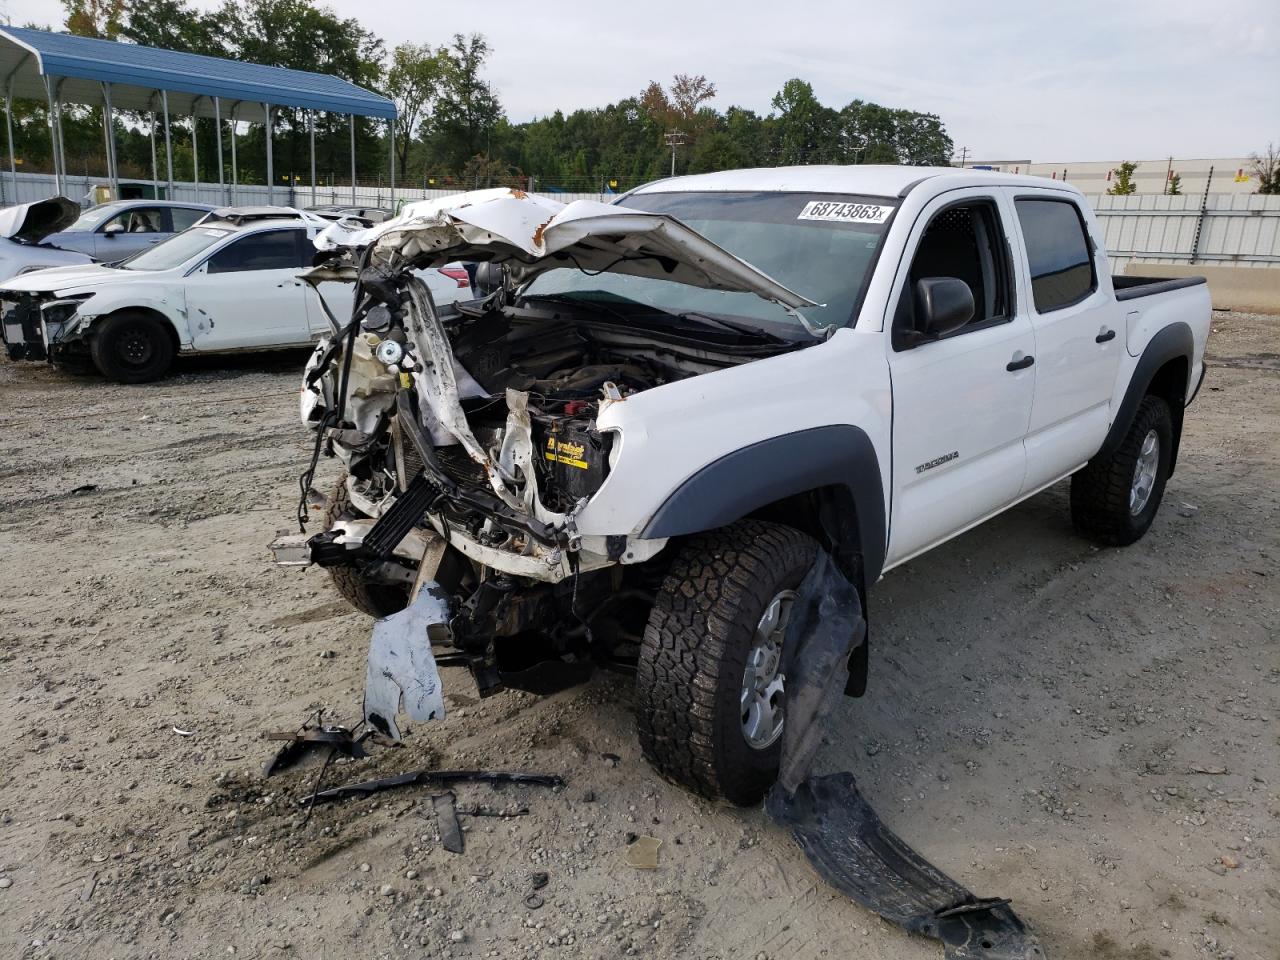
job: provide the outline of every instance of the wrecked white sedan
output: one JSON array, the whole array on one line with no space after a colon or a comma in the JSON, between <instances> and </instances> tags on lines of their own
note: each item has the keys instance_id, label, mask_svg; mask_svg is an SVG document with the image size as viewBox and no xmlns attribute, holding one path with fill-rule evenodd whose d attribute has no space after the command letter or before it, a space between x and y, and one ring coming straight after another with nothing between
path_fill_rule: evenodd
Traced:
<instances>
[{"instance_id":1,"label":"wrecked white sedan","mask_svg":"<svg viewBox=\"0 0 1280 960\"><path fill-rule=\"evenodd\" d=\"M866 681L864 590L884 572L1073 473L1072 514L1079 530L1105 543L1134 543L1152 522L1176 455L1183 413L1202 377L1209 304L1202 280L1112 282L1094 218L1079 192L1058 182L984 172L867 166L740 171L657 182L608 205L580 200L567 206L507 189L411 205L396 219L363 231L334 225L316 240L332 257L308 276L310 282L355 281L354 312L317 348L304 377L301 415L316 433L315 455L336 453L345 465L319 534L276 541L278 559L327 567L342 595L375 618L364 705L366 721L394 736L400 704L416 720L444 711L430 644L471 669L482 695L509 686L542 691L579 680L598 664L635 670L637 721L644 753L662 773L704 795L752 804L775 779L797 717L838 692L861 693ZM495 294L442 310L412 273L460 257L503 275ZM803 686L805 649L827 666L808 670L824 687Z\"/></svg>"}]
</instances>

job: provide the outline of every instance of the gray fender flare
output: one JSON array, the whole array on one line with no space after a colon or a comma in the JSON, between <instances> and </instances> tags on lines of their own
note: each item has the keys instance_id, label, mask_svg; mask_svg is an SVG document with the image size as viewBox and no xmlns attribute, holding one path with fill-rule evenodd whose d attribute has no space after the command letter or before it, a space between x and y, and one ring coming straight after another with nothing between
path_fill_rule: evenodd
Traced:
<instances>
[{"instance_id":1,"label":"gray fender flare","mask_svg":"<svg viewBox=\"0 0 1280 960\"><path fill-rule=\"evenodd\" d=\"M1157 372L1169 361L1184 358L1187 362L1187 372L1190 377L1194 353L1194 341L1190 327L1184 322L1175 322L1159 331L1143 350L1104 442L1095 457L1109 457L1120 445L1129 429L1139 404L1147 392ZM1176 462L1183 417L1183 405L1181 402L1171 411L1174 423L1174 448L1171 455L1170 475ZM1184 383L1182 397L1185 403L1186 387Z\"/></svg>"},{"instance_id":2,"label":"gray fender flare","mask_svg":"<svg viewBox=\"0 0 1280 960\"><path fill-rule=\"evenodd\" d=\"M776 501L822 487L841 486L847 488L857 513L857 526L866 584L875 583L883 569L887 539L886 506L878 458L873 443L864 430L852 425L839 424L812 428L763 440L725 455L701 468L674 490L652 516L640 536L645 539L667 538L720 528Z\"/></svg>"}]
</instances>

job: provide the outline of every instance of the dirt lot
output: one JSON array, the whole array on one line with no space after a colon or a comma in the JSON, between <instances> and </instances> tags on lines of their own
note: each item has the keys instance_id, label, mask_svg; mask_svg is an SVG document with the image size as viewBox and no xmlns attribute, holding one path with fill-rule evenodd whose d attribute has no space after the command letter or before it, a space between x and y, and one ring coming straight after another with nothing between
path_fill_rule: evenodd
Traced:
<instances>
[{"instance_id":1,"label":"dirt lot","mask_svg":"<svg viewBox=\"0 0 1280 960\"><path fill-rule=\"evenodd\" d=\"M299 356L187 366L178 378L143 388L69 379L38 366L0 363L0 723L9 745L0 772L0 954L27 957L457 957L940 958L938 945L909 937L831 891L761 811L712 807L657 779L638 755L626 678L609 675L548 699L509 693L479 703L464 671L444 671L451 712L445 723L413 729L406 748L329 771L331 784L433 764L556 772L569 780L564 791L459 786L458 803L529 807L528 816L469 818L465 854L442 850L425 787L319 809L304 828L293 802L309 788L314 769L262 780L263 731L290 728L321 706L349 722L357 718L370 622L338 603L322 572L273 568L264 546L290 519L307 447L294 413ZM1189 417L1181 460L1152 533L1130 550L1098 550L1071 533L1063 485L887 576L872 595L872 683L868 697L843 703L820 765L854 771L883 818L934 862L982 895L1009 895L1054 958L1280 958L1280 739L1280 319L1216 314L1213 370ZM659 870L635 871L624 861L628 833L661 838ZM540 910L524 906L533 871L549 874Z\"/></svg>"}]
</instances>

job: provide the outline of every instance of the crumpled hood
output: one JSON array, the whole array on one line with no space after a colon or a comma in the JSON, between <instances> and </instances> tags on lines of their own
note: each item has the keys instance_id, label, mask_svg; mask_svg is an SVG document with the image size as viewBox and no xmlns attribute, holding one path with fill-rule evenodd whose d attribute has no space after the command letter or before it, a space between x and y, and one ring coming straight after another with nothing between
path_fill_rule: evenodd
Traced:
<instances>
[{"instance_id":1,"label":"crumpled hood","mask_svg":"<svg viewBox=\"0 0 1280 960\"><path fill-rule=\"evenodd\" d=\"M49 235L63 230L75 222L81 214L81 206L66 197L56 196L47 199L0 209L0 237L12 239L27 243L38 243Z\"/></svg>"},{"instance_id":2,"label":"crumpled hood","mask_svg":"<svg viewBox=\"0 0 1280 960\"><path fill-rule=\"evenodd\" d=\"M96 287L121 282L136 281L142 274L138 272L110 268L99 264L86 264L51 267L22 274L0 284L0 290L22 292L60 292L82 287Z\"/></svg>"},{"instance_id":3,"label":"crumpled hood","mask_svg":"<svg viewBox=\"0 0 1280 960\"><path fill-rule=\"evenodd\" d=\"M506 264L512 277L521 283L545 271L572 265L588 271L607 271L674 281L705 288L751 293L791 308L812 306L816 303L782 285L673 217L585 199L566 204L507 188L495 188L408 204L397 217L370 228L359 228L349 221L339 221L321 232L314 242L320 250L374 246L375 253L396 253L422 267L437 266L453 260L481 259Z\"/></svg>"}]
</instances>

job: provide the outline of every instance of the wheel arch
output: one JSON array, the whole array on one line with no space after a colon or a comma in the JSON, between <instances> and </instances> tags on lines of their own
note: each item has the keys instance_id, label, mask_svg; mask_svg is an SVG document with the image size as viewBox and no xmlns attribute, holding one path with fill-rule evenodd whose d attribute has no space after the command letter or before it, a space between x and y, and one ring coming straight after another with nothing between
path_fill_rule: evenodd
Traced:
<instances>
[{"instance_id":1,"label":"wheel arch","mask_svg":"<svg viewBox=\"0 0 1280 960\"><path fill-rule=\"evenodd\" d=\"M1148 343L1138 360L1115 417L1101 448L1095 456L1104 457L1113 453L1123 441L1143 396L1156 395L1168 403L1173 423L1173 447L1170 458L1169 475L1173 473L1179 449L1187 391L1191 375L1194 341L1190 327L1185 322L1176 322L1160 330Z\"/></svg>"},{"instance_id":2,"label":"wheel arch","mask_svg":"<svg viewBox=\"0 0 1280 960\"><path fill-rule=\"evenodd\" d=\"M181 344L178 332L173 319L162 311L150 306L140 305L128 305L118 307L95 317L92 324L86 332L86 339L94 337L103 322L114 317L127 314L148 316L158 321L169 337L173 347L175 355L181 351Z\"/></svg>"},{"instance_id":3,"label":"wheel arch","mask_svg":"<svg viewBox=\"0 0 1280 960\"><path fill-rule=\"evenodd\" d=\"M845 566L855 561L851 554L858 554L864 585L876 582L883 568L887 542L887 514L879 461L873 442L863 429L846 423L811 428L763 440L726 455L699 469L674 490L654 513L640 536L647 539L676 537L720 528L748 516L781 521L832 542L837 559Z\"/></svg>"}]
</instances>

